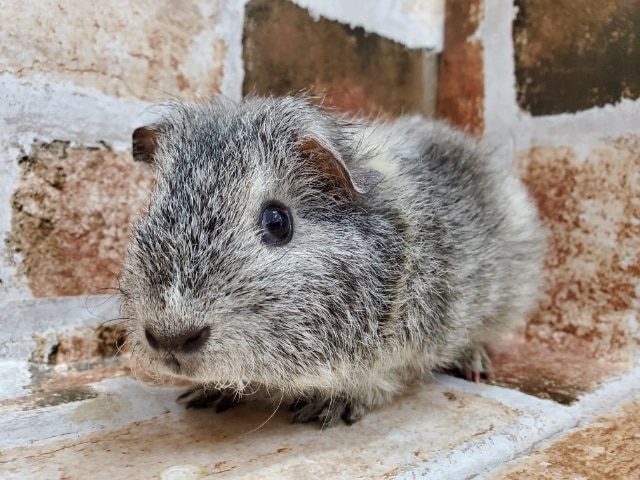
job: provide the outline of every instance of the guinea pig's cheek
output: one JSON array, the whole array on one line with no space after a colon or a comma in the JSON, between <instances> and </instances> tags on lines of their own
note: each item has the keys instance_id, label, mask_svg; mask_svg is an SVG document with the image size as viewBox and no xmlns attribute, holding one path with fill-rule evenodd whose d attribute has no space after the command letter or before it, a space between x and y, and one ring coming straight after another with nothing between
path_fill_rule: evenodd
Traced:
<instances>
[{"instance_id":1,"label":"guinea pig's cheek","mask_svg":"<svg viewBox=\"0 0 640 480\"><path fill-rule=\"evenodd\" d=\"M137 329L129 333L128 343L130 344L131 351L131 355L135 358L144 358L148 357L150 348L148 346L144 337L143 329L139 331Z\"/></svg>"}]
</instances>

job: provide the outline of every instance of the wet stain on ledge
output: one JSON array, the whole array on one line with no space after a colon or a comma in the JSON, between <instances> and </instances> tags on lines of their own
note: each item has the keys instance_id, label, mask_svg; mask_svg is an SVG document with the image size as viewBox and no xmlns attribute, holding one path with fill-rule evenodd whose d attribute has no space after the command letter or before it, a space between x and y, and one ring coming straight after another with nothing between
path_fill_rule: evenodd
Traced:
<instances>
[{"instance_id":1,"label":"wet stain on ledge","mask_svg":"<svg viewBox=\"0 0 640 480\"><path fill-rule=\"evenodd\" d=\"M69 388L44 392L36 395L32 402L25 404L25 408L22 410L31 410L46 407L69 403L78 402L85 400L98 398L98 394L91 387L84 385Z\"/></svg>"},{"instance_id":2,"label":"wet stain on ledge","mask_svg":"<svg viewBox=\"0 0 640 480\"><path fill-rule=\"evenodd\" d=\"M31 392L25 396L11 398L0 401L0 407L22 410L26 411L51 406L97 398L98 394L90 385L104 379L130 375L131 371L126 360L120 358L105 364L94 359L81 361L74 364L54 366L40 364L31 366L32 382L25 387Z\"/></svg>"},{"instance_id":3,"label":"wet stain on ledge","mask_svg":"<svg viewBox=\"0 0 640 480\"><path fill-rule=\"evenodd\" d=\"M577 401L583 394L594 391L605 380L628 369L627 362L611 362L585 356L583 352L576 352L565 350L552 350L549 345L535 341L527 341L520 337L506 340L492 346L490 353L493 363L495 384L514 389L539 398L551 400L563 405L570 405Z\"/></svg>"},{"instance_id":4,"label":"wet stain on ledge","mask_svg":"<svg viewBox=\"0 0 640 480\"><path fill-rule=\"evenodd\" d=\"M210 472L206 469L197 465L175 465L160 472L158 476L160 480L197 480L208 477Z\"/></svg>"},{"instance_id":5,"label":"wet stain on ledge","mask_svg":"<svg viewBox=\"0 0 640 480\"><path fill-rule=\"evenodd\" d=\"M95 421L102 421L111 419L117 413L127 408L130 404L111 395L109 396L92 397L91 401L85 402L77 406L73 412L67 419L74 423L83 423Z\"/></svg>"}]
</instances>

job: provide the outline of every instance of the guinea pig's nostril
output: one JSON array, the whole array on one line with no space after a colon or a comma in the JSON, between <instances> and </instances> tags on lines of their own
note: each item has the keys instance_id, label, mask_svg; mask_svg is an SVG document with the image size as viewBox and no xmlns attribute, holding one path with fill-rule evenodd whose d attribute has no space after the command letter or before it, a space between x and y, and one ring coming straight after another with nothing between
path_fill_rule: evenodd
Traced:
<instances>
[{"instance_id":1,"label":"guinea pig's nostril","mask_svg":"<svg viewBox=\"0 0 640 480\"><path fill-rule=\"evenodd\" d=\"M200 330L196 332L185 340L183 346L183 351L189 353L195 352L201 349L205 344L209 337L210 333L210 327L206 326Z\"/></svg>"},{"instance_id":2,"label":"guinea pig's nostril","mask_svg":"<svg viewBox=\"0 0 640 480\"><path fill-rule=\"evenodd\" d=\"M147 341L151 348L155 350L159 350L160 346L158 341L154 336L149 330L150 329L145 329L145 337Z\"/></svg>"}]
</instances>

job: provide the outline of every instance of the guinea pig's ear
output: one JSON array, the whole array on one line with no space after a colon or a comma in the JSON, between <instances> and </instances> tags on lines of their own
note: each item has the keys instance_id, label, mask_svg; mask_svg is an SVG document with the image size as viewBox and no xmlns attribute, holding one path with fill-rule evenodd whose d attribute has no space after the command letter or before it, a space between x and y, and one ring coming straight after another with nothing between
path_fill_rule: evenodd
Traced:
<instances>
[{"instance_id":1,"label":"guinea pig's ear","mask_svg":"<svg viewBox=\"0 0 640 480\"><path fill-rule=\"evenodd\" d=\"M353 193L361 194L365 194L372 190L385 177L382 173L373 169L359 167L349 168L345 163L340 154L334 147L318 138L312 137L301 137L298 143L301 154L311 160L314 166L329 175L336 178Z\"/></svg>"},{"instance_id":2,"label":"guinea pig's ear","mask_svg":"<svg viewBox=\"0 0 640 480\"><path fill-rule=\"evenodd\" d=\"M158 138L162 131L161 125L153 125L152 126L140 127L135 130L132 135L132 151L134 160L151 164L155 164L155 155L158 144Z\"/></svg>"}]
</instances>

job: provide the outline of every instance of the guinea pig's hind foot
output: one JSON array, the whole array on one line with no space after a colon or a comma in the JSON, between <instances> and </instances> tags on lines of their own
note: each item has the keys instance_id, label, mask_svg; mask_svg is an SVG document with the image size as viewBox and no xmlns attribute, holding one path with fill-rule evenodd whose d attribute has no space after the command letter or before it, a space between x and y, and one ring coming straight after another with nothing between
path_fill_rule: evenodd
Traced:
<instances>
[{"instance_id":1,"label":"guinea pig's hind foot","mask_svg":"<svg viewBox=\"0 0 640 480\"><path fill-rule=\"evenodd\" d=\"M236 391L231 389L226 389L222 390L208 387L202 385L198 385L178 397L177 401L188 409L201 409L215 407L217 413L222 412L240 403L240 397Z\"/></svg>"},{"instance_id":2,"label":"guinea pig's hind foot","mask_svg":"<svg viewBox=\"0 0 640 480\"><path fill-rule=\"evenodd\" d=\"M330 398L319 397L309 400L303 400L296 402L291 405L291 409L295 412L293 419L293 423L306 423L318 421L322 430L336 425L340 419L349 426L363 418L369 409L363 403L359 403L352 400L350 401L338 397Z\"/></svg>"},{"instance_id":3,"label":"guinea pig's hind foot","mask_svg":"<svg viewBox=\"0 0 640 480\"><path fill-rule=\"evenodd\" d=\"M484 345L480 344L469 344L463 351L459 357L457 364L459 371L467 380L479 383L483 374L489 382L493 381L493 374L492 363Z\"/></svg>"}]
</instances>

